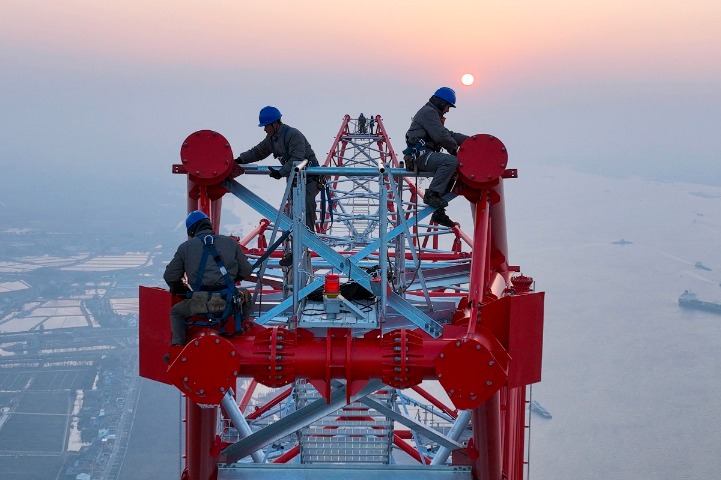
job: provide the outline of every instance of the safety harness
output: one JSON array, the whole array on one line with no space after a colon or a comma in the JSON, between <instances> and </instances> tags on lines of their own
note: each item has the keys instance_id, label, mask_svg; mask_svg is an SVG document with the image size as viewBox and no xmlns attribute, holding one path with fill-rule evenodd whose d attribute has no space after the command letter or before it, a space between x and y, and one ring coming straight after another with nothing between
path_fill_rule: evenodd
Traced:
<instances>
[{"instance_id":1,"label":"safety harness","mask_svg":"<svg viewBox=\"0 0 721 480\"><path fill-rule=\"evenodd\" d=\"M402 152L404 156L405 168L410 171L415 171L417 174L417 163L419 158L425 154L428 149L425 140L422 139L412 145L410 145L405 149Z\"/></svg>"},{"instance_id":2,"label":"safety harness","mask_svg":"<svg viewBox=\"0 0 721 480\"><path fill-rule=\"evenodd\" d=\"M224 264L214 244L215 235L206 235L198 238L203 244L203 252L199 266L196 275L196 280L193 286L193 291L186 294L187 298L191 299L195 293L203 291L217 293L225 299L225 308L220 317L217 313L211 312L205 313L208 321L185 321L186 325L191 326L224 326L232 310L235 324L235 332L241 332L243 299L241 294L239 293L230 277ZM212 256L222 275L226 285L224 289L211 291L202 288L202 283L207 262L208 256Z\"/></svg>"},{"instance_id":3,"label":"safety harness","mask_svg":"<svg viewBox=\"0 0 721 480\"><path fill-rule=\"evenodd\" d=\"M329 225L333 225L333 199L331 193L330 187L328 184L326 177L320 177L318 184L320 189L321 197L321 219L320 224L321 228L325 228L326 218L326 213L328 213L329 219Z\"/></svg>"}]
</instances>

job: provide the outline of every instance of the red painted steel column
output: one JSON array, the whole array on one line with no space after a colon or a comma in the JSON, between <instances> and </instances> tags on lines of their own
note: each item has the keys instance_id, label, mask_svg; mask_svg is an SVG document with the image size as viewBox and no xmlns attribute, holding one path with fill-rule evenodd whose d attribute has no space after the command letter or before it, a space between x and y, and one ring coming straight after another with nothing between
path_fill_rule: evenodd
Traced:
<instances>
[{"instance_id":1,"label":"red painted steel column","mask_svg":"<svg viewBox=\"0 0 721 480\"><path fill-rule=\"evenodd\" d=\"M480 456L474 461L474 469L477 480L502 480L502 453L500 407L500 393L496 392L482 405L473 410L472 420L473 442Z\"/></svg>"},{"instance_id":2,"label":"red painted steel column","mask_svg":"<svg viewBox=\"0 0 721 480\"><path fill-rule=\"evenodd\" d=\"M187 186L187 213L199 209L208 215L217 234L220 226L223 190L219 188L219 183L230 174L233 168L233 155L228 142L223 136L211 131L198 131L188 137L181 147L181 160L188 175ZM203 409L188 398L186 404L186 468L189 480L212 480L218 477L216 461L210 454L215 436L218 407Z\"/></svg>"},{"instance_id":3,"label":"red painted steel column","mask_svg":"<svg viewBox=\"0 0 721 480\"><path fill-rule=\"evenodd\" d=\"M490 221L490 213L487 194L484 190L479 201L475 204L474 231L473 246L470 277L470 284L471 288L469 298L471 309L468 331L470 333L475 331L475 325L478 318L480 304L483 298L484 289L487 282L487 269L488 249Z\"/></svg>"},{"instance_id":4,"label":"red painted steel column","mask_svg":"<svg viewBox=\"0 0 721 480\"><path fill-rule=\"evenodd\" d=\"M215 460L210 454L215 436L216 428L217 408L203 409L189 399L186 399L186 414L187 418L186 435L187 454L186 461L186 469L188 473L188 480L215 480L217 476L217 465Z\"/></svg>"},{"instance_id":5,"label":"red painted steel column","mask_svg":"<svg viewBox=\"0 0 721 480\"><path fill-rule=\"evenodd\" d=\"M504 450L503 469L509 480L523 480L524 455L525 445L525 401L526 385L518 387L510 388L505 388L503 391L505 399L505 407L503 435L503 446Z\"/></svg>"}]
</instances>

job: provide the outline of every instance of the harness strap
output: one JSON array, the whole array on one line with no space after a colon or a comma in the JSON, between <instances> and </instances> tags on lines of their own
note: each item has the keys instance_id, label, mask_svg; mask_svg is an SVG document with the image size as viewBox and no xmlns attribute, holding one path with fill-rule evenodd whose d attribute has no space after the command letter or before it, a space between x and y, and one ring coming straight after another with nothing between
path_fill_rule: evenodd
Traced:
<instances>
[{"instance_id":1,"label":"harness strap","mask_svg":"<svg viewBox=\"0 0 721 480\"><path fill-rule=\"evenodd\" d=\"M213 313L207 313L206 316L210 320L209 325L224 324L232 310L234 315L235 327L236 332L240 331L241 326L240 305L233 309L232 307L236 304L237 298L237 293L234 282L231 280L223 261L214 244L215 235L206 235L198 239L203 242L203 252L196 276L196 280L193 286L193 291L203 291L202 284L208 256L212 256L226 284L226 288L215 292L224 296L226 301L225 309L222 314L222 318L218 319ZM188 298L192 297L193 292L188 292ZM195 322L185 322L192 325Z\"/></svg>"},{"instance_id":2,"label":"harness strap","mask_svg":"<svg viewBox=\"0 0 721 480\"><path fill-rule=\"evenodd\" d=\"M321 187L321 221L320 225L322 229L325 225L326 211L326 206L328 209L329 219L329 223L332 224L333 222L333 199L331 195L330 187L328 185L326 181L322 184L318 183Z\"/></svg>"},{"instance_id":3,"label":"harness strap","mask_svg":"<svg viewBox=\"0 0 721 480\"><path fill-rule=\"evenodd\" d=\"M409 145L407 148L402 151L403 154L411 156L415 161L427 152L428 147L425 140L421 139L413 145Z\"/></svg>"}]
</instances>

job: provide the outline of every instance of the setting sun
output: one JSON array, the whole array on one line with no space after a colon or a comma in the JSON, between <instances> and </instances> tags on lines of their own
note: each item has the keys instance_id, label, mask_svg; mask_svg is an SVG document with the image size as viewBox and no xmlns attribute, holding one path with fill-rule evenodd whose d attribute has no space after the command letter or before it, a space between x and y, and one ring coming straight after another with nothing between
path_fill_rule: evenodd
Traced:
<instances>
[{"instance_id":1,"label":"setting sun","mask_svg":"<svg viewBox=\"0 0 721 480\"><path fill-rule=\"evenodd\" d=\"M471 73L467 73L463 75L462 74L461 80L462 84L466 86L471 86L474 82L474 77Z\"/></svg>"}]
</instances>

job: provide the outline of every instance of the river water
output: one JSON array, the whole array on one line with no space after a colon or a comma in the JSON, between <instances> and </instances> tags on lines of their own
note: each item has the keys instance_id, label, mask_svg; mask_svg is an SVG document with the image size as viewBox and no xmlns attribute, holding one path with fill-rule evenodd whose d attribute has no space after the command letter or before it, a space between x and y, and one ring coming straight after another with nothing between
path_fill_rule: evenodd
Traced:
<instances>
[{"instance_id":1,"label":"river water","mask_svg":"<svg viewBox=\"0 0 721 480\"><path fill-rule=\"evenodd\" d=\"M718 478L721 471L721 316L710 313L682 310L676 300L685 289L692 289L702 300L721 301L721 187L650 181L638 178L610 178L580 173L563 167L532 166L519 170L519 178L505 182L510 264L520 265L524 274L534 277L537 291L546 291L543 373L543 381L533 387L533 396L554 415L549 421L533 416L531 434L530 479L695 479ZM699 260L712 271L695 268ZM632 244L613 244L621 238Z\"/></svg>"}]
</instances>

